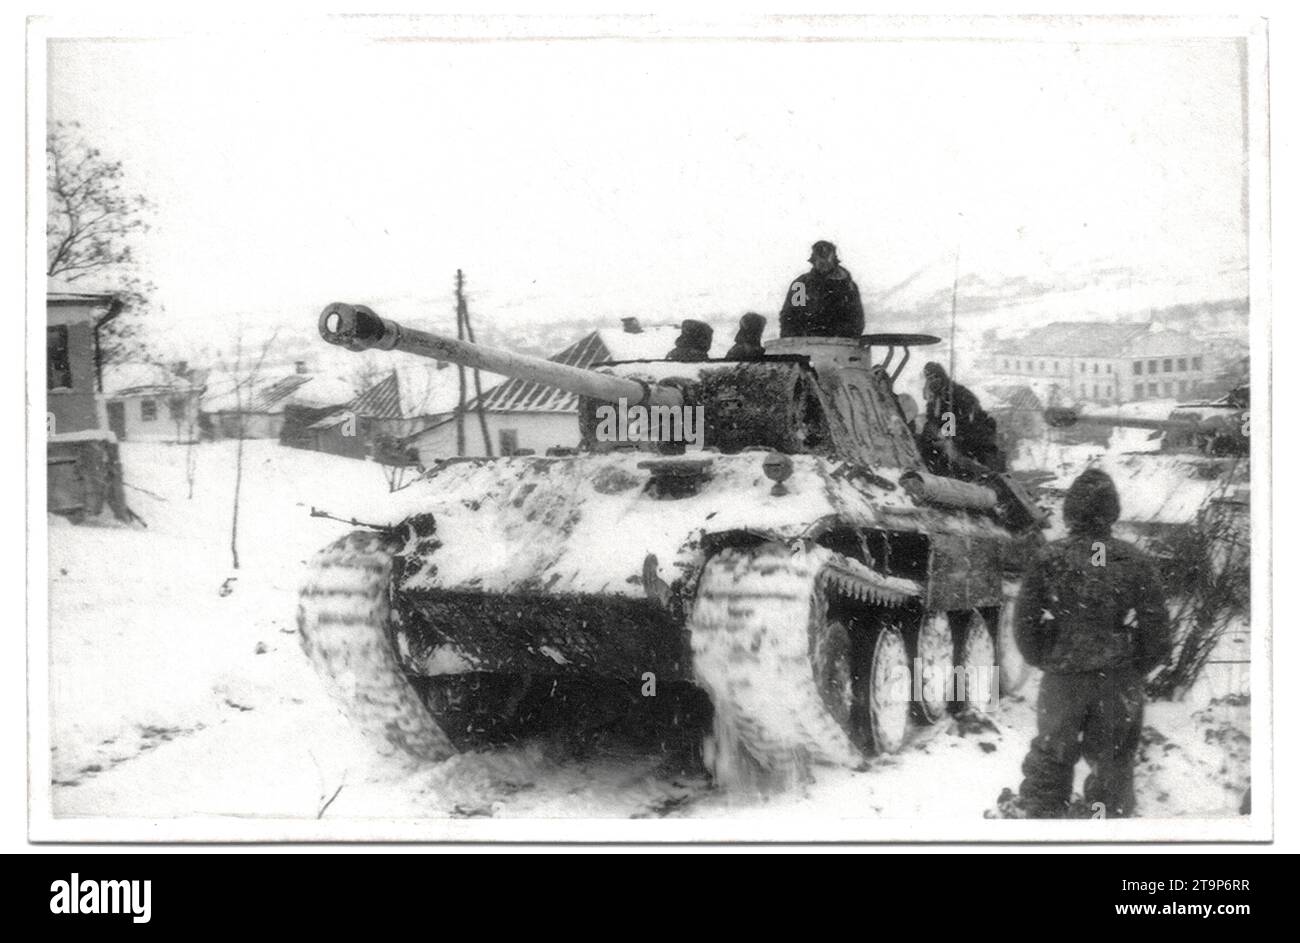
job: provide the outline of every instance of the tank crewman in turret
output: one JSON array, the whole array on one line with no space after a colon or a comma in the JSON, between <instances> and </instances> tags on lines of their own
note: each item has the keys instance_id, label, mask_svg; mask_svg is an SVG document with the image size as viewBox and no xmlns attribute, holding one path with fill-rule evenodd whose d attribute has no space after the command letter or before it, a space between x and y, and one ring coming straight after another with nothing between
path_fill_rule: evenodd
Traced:
<instances>
[{"instance_id":1,"label":"tank crewman in turret","mask_svg":"<svg viewBox=\"0 0 1300 943\"><path fill-rule=\"evenodd\" d=\"M1004 458L997 445L997 423L983 409L977 397L967 388L953 381L941 365L932 361L924 366L925 419L920 438L923 456L931 470L938 474L949 474L969 480L1005 470Z\"/></svg>"},{"instance_id":2,"label":"tank crewman in turret","mask_svg":"<svg viewBox=\"0 0 1300 943\"><path fill-rule=\"evenodd\" d=\"M672 350L666 356L665 360L683 362L697 362L707 360L712 341L713 330L709 325L697 320L687 319L682 322L679 335Z\"/></svg>"},{"instance_id":3,"label":"tank crewman in turret","mask_svg":"<svg viewBox=\"0 0 1300 943\"><path fill-rule=\"evenodd\" d=\"M865 318L859 291L849 272L840 264L834 244L823 240L814 243L809 260L814 268L792 281L788 290L779 321L781 337L804 336L857 338L863 333Z\"/></svg>"},{"instance_id":4,"label":"tank crewman in turret","mask_svg":"<svg viewBox=\"0 0 1300 943\"><path fill-rule=\"evenodd\" d=\"M742 318L735 338L735 342L726 355L727 360L753 361L763 359L764 349L762 345L762 337L766 324L766 318L754 312L748 312Z\"/></svg>"},{"instance_id":5,"label":"tank crewman in turret","mask_svg":"<svg viewBox=\"0 0 1300 943\"><path fill-rule=\"evenodd\" d=\"M1062 511L1069 535L1045 545L1031 563L1023 580L1015 615L1015 637L1026 662L1043 670L1037 708L1038 732L1024 761L1019 808L1028 817L1063 817L1071 796L1075 765L1082 755L1092 770L1083 787L1090 817L1128 817L1134 812L1133 773L1143 719L1144 677L1170 657L1171 639L1163 589L1156 567L1136 545L1110 536L1120 513L1119 497L1112 479L1099 469L1087 469L1069 487Z\"/></svg>"}]
</instances>

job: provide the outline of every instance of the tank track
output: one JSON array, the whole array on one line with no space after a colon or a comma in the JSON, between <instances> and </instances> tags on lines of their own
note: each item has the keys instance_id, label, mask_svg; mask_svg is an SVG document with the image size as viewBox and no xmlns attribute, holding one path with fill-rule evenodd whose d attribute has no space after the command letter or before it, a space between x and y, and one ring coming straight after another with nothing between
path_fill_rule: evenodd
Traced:
<instances>
[{"instance_id":1,"label":"tank track","mask_svg":"<svg viewBox=\"0 0 1300 943\"><path fill-rule=\"evenodd\" d=\"M866 606L899 606L919 595L922 587L913 581L885 576L860 563L817 546L804 551L773 542L756 548L722 550L704 566L689 624L696 680L712 697L714 709L714 741L705 754L720 785L752 783L755 766L760 777L797 778L813 763L858 766L864 757L848 732L829 712L816 682L810 656L810 633L821 620L817 617L833 594Z\"/></svg>"},{"instance_id":2,"label":"tank track","mask_svg":"<svg viewBox=\"0 0 1300 943\"><path fill-rule=\"evenodd\" d=\"M378 532L356 531L340 539L313 557L299 598L298 625L301 645L346 714L384 753L399 751L419 760L438 762L457 752L403 673L394 651L388 629L391 612L390 590L394 547L389 538Z\"/></svg>"}]
</instances>

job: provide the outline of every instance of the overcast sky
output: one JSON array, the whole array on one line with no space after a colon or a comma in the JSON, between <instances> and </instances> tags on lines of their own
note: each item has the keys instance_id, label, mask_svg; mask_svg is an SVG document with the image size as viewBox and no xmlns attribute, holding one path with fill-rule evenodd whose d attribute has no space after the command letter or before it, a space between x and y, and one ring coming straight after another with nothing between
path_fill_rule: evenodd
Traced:
<instances>
[{"instance_id":1,"label":"overcast sky","mask_svg":"<svg viewBox=\"0 0 1300 943\"><path fill-rule=\"evenodd\" d=\"M995 277L1024 274L1039 278L1100 263L1131 267L1155 279L1215 269L1224 258L1245 258L1241 65L1232 41L1091 44L1010 42L395 42L277 37L258 40L53 41L49 46L49 117L81 122L87 136L109 156L124 160L133 183L159 205L153 230L141 248L176 340L243 318L307 325L330 299L365 301L399 316L453 317L445 303L456 267L468 272L477 316L504 326L525 319L636 314L654 320L778 307L787 282L804 268L810 242L829 237L864 288L884 288L929 265L947 271L959 243L964 269Z\"/></svg>"}]
</instances>

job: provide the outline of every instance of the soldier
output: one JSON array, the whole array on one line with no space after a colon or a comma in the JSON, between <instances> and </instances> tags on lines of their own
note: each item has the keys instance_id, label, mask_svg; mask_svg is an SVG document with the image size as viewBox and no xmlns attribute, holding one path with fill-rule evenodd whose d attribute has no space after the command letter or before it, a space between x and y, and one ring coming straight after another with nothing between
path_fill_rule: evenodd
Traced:
<instances>
[{"instance_id":1,"label":"soldier","mask_svg":"<svg viewBox=\"0 0 1300 943\"><path fill-rule=\"evenodd\" d=\"M1111 477L1097 469L1087 469L1068 488L1063 511L1070 535L1044 546L1029 567L1022 585L1015 618L1015 635L1026 662L1043 670L1037 710L1038 732L1025 759L1019 801L1025 815L1039 818L1062 817L1068 808L1076 763L1082 755L1092 770L1084 785L1084 798L1093 817L1128 817L1134 812L1133 771L1143 717L1144 677L1170 656L1171 640L1163 591L1155 565L1133 544L1111 537L1111 527L1120 514L1119 498Z\"/></svg>"},{"instance_id":2,"label":"soldier","mask_svg":"<svg viewBox=\"0 0 1300 943\"><path fill-rule=\"evenodd\" d=\"M712 341L713 330L709 325L697 320L687 319L682 322L679 335L672 350L666 356L667 361L696 362L707 360Z\"/></svg>"},{"instance_id":3,"label":"soldier","mask_svg":"<svg viewBox=\"0 0 1300 943\"><path fill-rule=\"evenodd\" d=\"M922 451L931 470L968 479L983 477L991 472L1005 471L1004 459L997 445L997 423L983 409L977 397L967 388L953 381L939 363L930 361L923 369L926 410L921 436Z\"/></svg>"},{"instance_id":4,"label":"soldier","mask_svg":"<svg viewBox=\"0 0 1300 943\"><path fill-rule=\"evenodd\" d=\"M762 337L766 323L765 317L754 312L748 312L742 318L735 338L735 342L726 355L726 359L747 361L760 360L764 355L764 349L762 345Z\"/></svg>"},{"instance_id":5,"label":"soldier","mask_svg":"<svg viewBox=\"0 0 1300 943\"><path fill-rule=\"evenodd\" d=\"M860 337L864 328L864 314L858 288L847 269L840 265L834 244L823 240L814 243L809 261L813 264L812 270L794 280L790 285L780 316L780 336Z\"/></svg>"}]
</instances>

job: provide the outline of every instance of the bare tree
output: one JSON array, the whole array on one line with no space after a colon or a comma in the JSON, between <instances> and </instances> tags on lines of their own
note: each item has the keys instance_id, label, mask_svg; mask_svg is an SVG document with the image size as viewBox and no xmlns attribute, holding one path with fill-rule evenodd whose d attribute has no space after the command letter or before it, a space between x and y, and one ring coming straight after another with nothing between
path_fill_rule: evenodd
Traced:
<instances>
[{"instance_id":1,"label":"bare tree","mask_svg":"<svg viewBox=\"0 0 1300 943\"><path fill-rule=\"evenodd\" d=\"M239 570L238 533L246 420L251 406L255 399L262 376L264 362L278 335L278 329L274 331L252 356L245 351L242 327L235 335L235 350L233 362L221 360L222 369L232 378L236 409L236 473L232 508L231 539L232 568Z\"/></svg>"},{"instance_id":2,"label":"bare tree","mask_svg":"<svg viewBox=\"0 0 1300 943\"><path fill-rule=\"evenodd\" d=\"M149 227L148 218L154 206L145 196L127 190L122 162L109 160L85 140L77 123L53 122L47 134L47 275L71 282L90 276L101 276L124 303L125 314L110 322L101 338L101 354L107 361L119 361L139 349L139 319L148 306L148 298L154 286L139 275L133 245Z\"/></svg>"}]
</instances>

